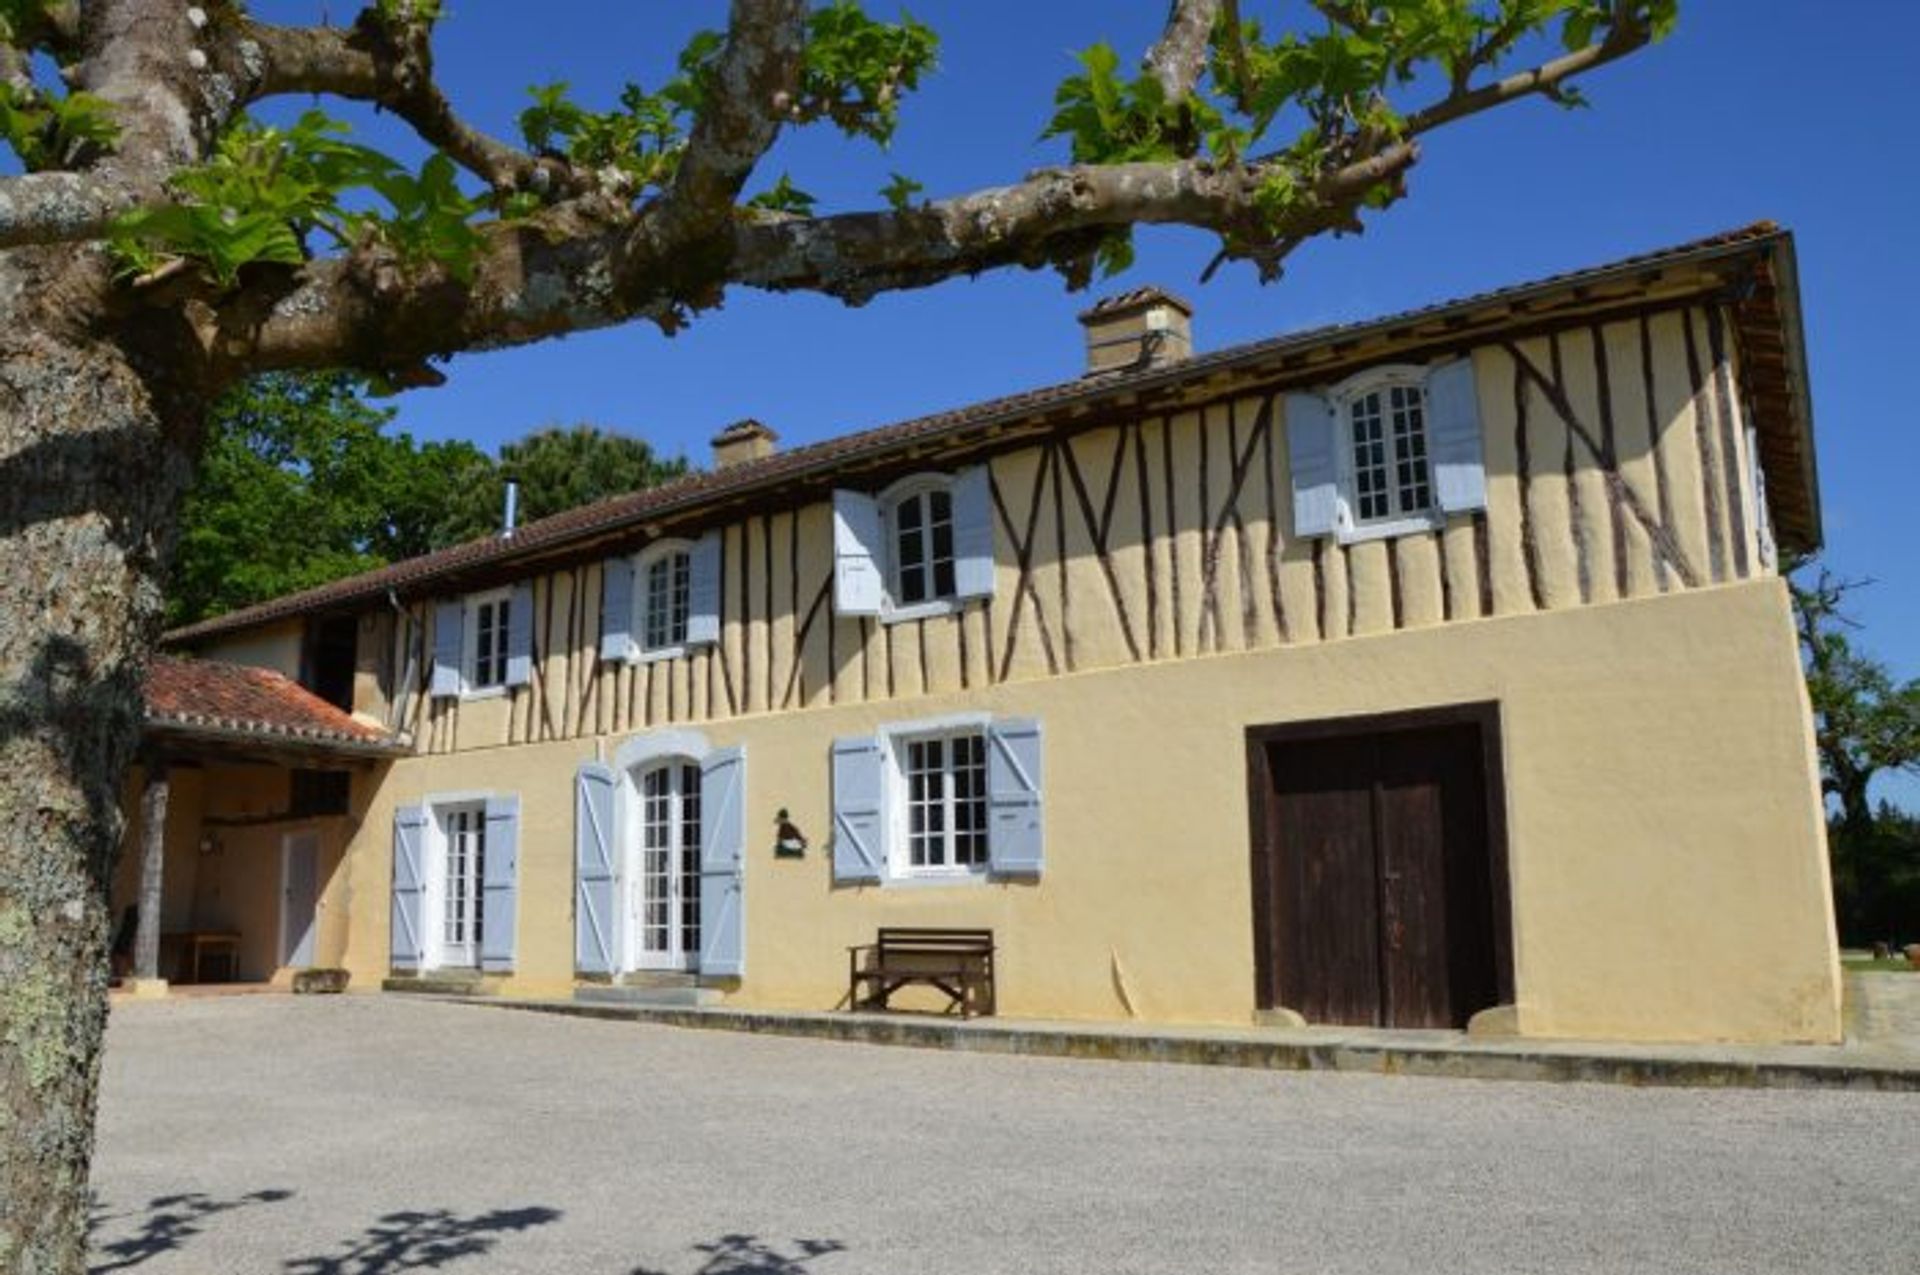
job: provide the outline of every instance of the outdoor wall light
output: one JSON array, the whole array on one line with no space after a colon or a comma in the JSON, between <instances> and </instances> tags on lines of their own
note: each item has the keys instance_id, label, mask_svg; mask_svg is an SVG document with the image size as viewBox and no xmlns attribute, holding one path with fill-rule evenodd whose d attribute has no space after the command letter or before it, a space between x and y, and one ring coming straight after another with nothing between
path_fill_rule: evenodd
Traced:
<instances>
[{"instance_id":1,"label":"outdoor wall light","mask_svg":"<svg viewBox=\"0 0 1920 1275\"><path fill-rule=\"evenodd\" d=\"M776 837L774 852L776 858L802 858L808 843L806 837L791 820L787 808L781 808L776 815Z\"/></svg>"}]
</instances>

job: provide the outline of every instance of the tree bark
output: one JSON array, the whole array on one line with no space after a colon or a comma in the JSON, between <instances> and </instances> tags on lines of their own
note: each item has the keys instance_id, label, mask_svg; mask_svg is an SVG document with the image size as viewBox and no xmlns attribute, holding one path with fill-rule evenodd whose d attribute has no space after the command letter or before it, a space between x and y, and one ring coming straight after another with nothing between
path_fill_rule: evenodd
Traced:
<instances>
[{"instance_id":1,"label":"tree bark","mask_svg":"<svg viewBox=\"0 0 1920 1275\"><path fill-rule=\"evenodd\" d=\"M0 851L0 1236L0 1271L67 1274L85 1271L87 1189L108 978L108 890L122 829L121 784L141 731L144 664L161 623L163 577L204 403L182 377L198 368L164 323L107 335L99 255L22 250L0 256L0 578Z\"/></svg>"}]
</instances>

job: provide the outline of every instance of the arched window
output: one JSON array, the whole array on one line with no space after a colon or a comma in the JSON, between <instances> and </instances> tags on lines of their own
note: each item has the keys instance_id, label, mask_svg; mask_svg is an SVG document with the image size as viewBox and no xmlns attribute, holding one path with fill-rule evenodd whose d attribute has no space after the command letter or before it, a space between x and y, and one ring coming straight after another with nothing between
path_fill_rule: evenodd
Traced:
<instances>
[{"instance_id":1,"label":"arched window","mask_svg":"<svg viewBox=\"0 0 1920 1275\"><path fill-rule=\"evenodd\" d=\"M909 478L888 491L882 500L881 511L887 535L889 595L895 607L909 607L950 600L957 596L953 498L948 479L930 475Z\"/></svg>"},{"instance_id":2,"label":"arched window","mask_svg":"<svg viewBox=\"0 0 1920 1275\"><path fill-rule=\"evenodd\" d=\"M634 631L642 657L678 653L687 643L691 587L691 546L685 541L668 541L653 545L640 555L636 567L635 594L636 620Z\"/></svg>"},{"instance_id":3,"label":"arched window","mask_svg":"<svg viewBox=\"0 0 1920 1275\"><path fill-rule=\"evenodd\" d=\"M1428 434L1428 412L1421 370L1394 367L1372 370L1342 385L1335 395L1344 424L1347 501L1350 517L1355 527L1372 527L1430 518L1436 510Z\"/></svg>"}]
</instances>

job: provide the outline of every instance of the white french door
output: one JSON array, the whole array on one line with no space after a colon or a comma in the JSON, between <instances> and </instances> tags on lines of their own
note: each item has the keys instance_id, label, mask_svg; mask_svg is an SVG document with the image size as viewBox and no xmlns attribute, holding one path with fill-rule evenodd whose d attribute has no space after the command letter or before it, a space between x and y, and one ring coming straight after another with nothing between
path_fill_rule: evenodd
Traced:
<instances>
[{"instance_id":1,"label":"white french door","mask_svg":"<svg viewBox=\"0 0 1920 1275\"><path fill-rule=\"evenodd\" d=\"M632 870L629 876L630 968L682 971L696 967L700 944L700 896L701 770L695 765L674 760L637 773L634 780L639 815Z\"/></svg>"},{"instance_id":2,"label":"white french door","mask_svg":"<svg viewBox=\"0 0 1920 1275\"><path fill-rule=\"evenodd\" d=\"M474 967L478 966L483 923L482 906L482 883L484 879L485 818L482 806L449 807L442 815L444 853L441 884L442 923L439 965L449 967Z\"/></svg>"}]
</instances>

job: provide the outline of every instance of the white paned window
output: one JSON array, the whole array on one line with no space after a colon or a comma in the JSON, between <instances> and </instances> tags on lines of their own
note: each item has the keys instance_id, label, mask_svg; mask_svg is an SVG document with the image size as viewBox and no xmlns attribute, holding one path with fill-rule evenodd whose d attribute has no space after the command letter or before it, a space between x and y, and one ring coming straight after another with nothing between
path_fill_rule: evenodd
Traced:
<instances>
[{"instance_id":1,"label":"white paned window","mask_svg":"<svg viewBox=\"0 0 1920 1275\"><path fill-rule=\"evenodd\" d=\"M888 531L890 597L896 607L906 608L952 600L956 595L954 532L952 494L945 484L923 479L891 496L882 508Z\"/></svg>"},{"instance_id":2,"label":"white paned window","mask_svg":"<svg viewBox=\"0 0 1920 1275\"><path fill-rule=\"evenodd\" d=\"M895 740L895 758L903 798L900 807L905 820L902 861L895 866L900 875L935 875L983 871L988 864L986 742L984 731L970 730L904 737Z\"/></svg>"},{"instance_id":3,"label":"white paned window","mask_svg":"<svg viewBox=\"0 0 1920 1275\"><path fill-rule=\"evenodd\" d=\"M466 623L464 628L466 688L470 693L503 689L506 685L511 611L511 591L502 590L476 596L468 598Z\"/></svg>"},{"instance_id":4,"label":"white paned window","mask_svg":"<svg viewBox=\"0 0 1920 1275\"><path fill-rule=\"evenodd\" d=\"M1371 523L1424 515L1432 510L1432 487L1429 465L1423 392L1417 385L1391 384L1355 395L1348 401L1354 482L1352 511L1356 522Z\"/></svg>"},{"instance_id":5,"label":"white paned window","mask_svg":"<svg viewBox=\"0 0 1920 1275\"><path fill-rule=\"evenodd\" d=\"M653 547L640 558L636 602L639 614L636 627L643 656L676 652L686 645L690 610L691 572L691 554L684 544Z\"/></svg>"},{"instance_id":6,"label":"white paned window","mask_svg":"<svg viewBox=\"0 0 1920 1275\"><path fill-rule=\"evenodd\" d=\"M482 886L485 869L485 814L480 804L444 808L441 813L444 853L441 882L441 964L448 966L476 966L483 936Z\"/></svg>"}]
</instances>

